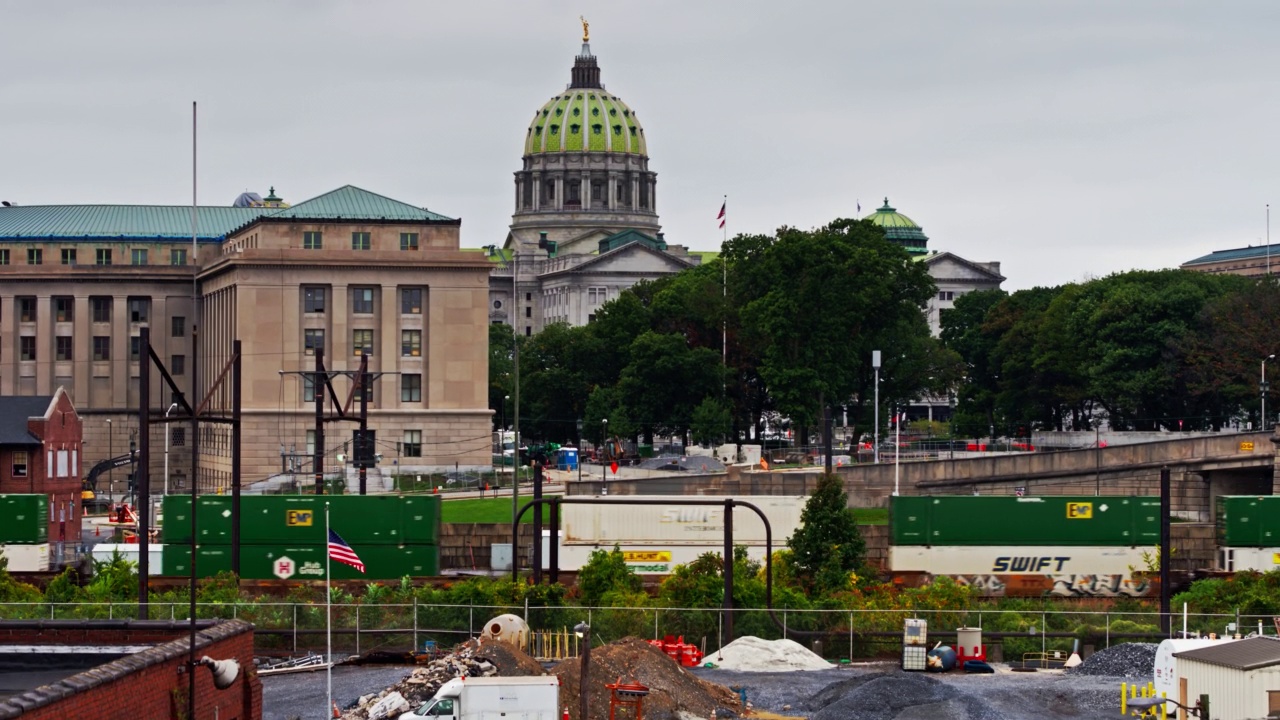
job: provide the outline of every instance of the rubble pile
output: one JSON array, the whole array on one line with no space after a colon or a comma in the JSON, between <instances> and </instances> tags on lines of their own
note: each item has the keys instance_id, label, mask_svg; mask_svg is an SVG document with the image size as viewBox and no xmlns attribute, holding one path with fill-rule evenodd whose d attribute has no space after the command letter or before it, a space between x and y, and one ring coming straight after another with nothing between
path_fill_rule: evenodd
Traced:
<instances>
[{"instance_id":1,"label":"rubble pile","mask_svg":"<svg viewBox=\"0 0 1280 720\"><path fill-rule=\"evenodd\" d=\"M362 696L353 707L346 709L341 716L343 720L379 720L383 718L398 718L400 713L419 706L431 698L445 682L457 677L516 676L543 675L544 671L540 664L517 647L501 641L472 640L457 646L452 652L416 668L401 682L379 693Z\"/></svg>"},{"instance_id":2,"label":"rubble pile","mask_svg":"<svg viewBox=\"0 0 1280 720\"><path fill-rule=\"evenodd\" d=\"M659 649L638 638L630 637L590 650L588 699L589 715L593 718L609 717L610 691L605 686L619 681L639 683L648 687L651 693L644 699L644 717L648 720L678 720L683 717L709 718L713 713L722 717L737 717L744 712L737 694L723 686L702 680L679 665ZM574 658L562 662L552 670L561 680L561 703L568 709L571 720L579 720L581 669L580 659Z\"/></svg>"}]
</instances>

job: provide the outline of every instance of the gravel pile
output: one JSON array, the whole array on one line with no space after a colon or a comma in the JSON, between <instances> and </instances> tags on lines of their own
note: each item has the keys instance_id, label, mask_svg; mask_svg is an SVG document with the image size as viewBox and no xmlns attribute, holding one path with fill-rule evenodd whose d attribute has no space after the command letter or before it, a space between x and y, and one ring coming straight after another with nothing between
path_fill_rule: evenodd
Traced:
<instances>
[{"instance_id":1,"label":"gravel pile","mask_svg":"<svg viewBox=\"0 0 1280 720\"><path fill-rule=\"evenodd\" d=\"M744 636L707 655L704 659L723 669L753 672L766 672L784 670L819 670L832 669L833 665L795 641L784 639L769 641L753 636Z\"/></svg>"},{"instance_id":2,"label":"gravel pile","mask_svg":"<svg viewBox=\"0 0 1280 720\"><path fill-rule=\"evenodd\" d=\"M473 640L458 646L449 654L416 668L400 682L380 692L361 696L354 705L343 712L341 720L367 720L374 717L398 717L399 713L418 706L432 697L445 682L457 677L524 676L544 674L542 666L518 648L502 641ZM396 709L393 714L379 715L374 710L388 697Z\"/></svg>"},{"instance_id":3,"label":"gravel pile","mask_svg":"<svg viewBox=\"0 0 1280 720\"><path fill-rule=\"evenodd\" d=\"M1004 720L1006 716L979 698L962 693L955 687L926 674L893 672L870 674L838 682L819 693L810 703L810 710L817 710L811 716L812 720L846 720L851 717L863 720L888 720L904 717L966 718L970 720ZM813 707L818 703L824 703L821 708Z\"/></svg>"},{"instance_id":4,"label":"gravel pile","mask_svg":"<svg viewBox=\"0 0 1280 720\"><path fill-rule=\"evenodd\" d=\"M1067 673L1076 675L1136 678L1153 678L1157 644L1149 643L1123 643L1114 645L1095 653L1075 668L1068 669Z\"/></svg>"},{"instance_id":5,"label":"gravel pile","mask_svg":"<svg viewBox=\"0 0 1280 720\"><path fill-rule=\"evenodd\" d=\"M638 638L630 637L590 650L588 695L589 716L592 720L609 717L610 691L604 686L618 681L639 683L649 687L650 693L644 700L644 716L646 720L677 720L682 717L710 718L713 712L722 717L738 717L743 711L737 695L724 687L701 679L679 665L659 649ZM574 658L559 663L553 671L562 681L560 695L569 712L571 720L579 720L579 705L581 673L580 659Z\"/></svg>"}]
</instances>

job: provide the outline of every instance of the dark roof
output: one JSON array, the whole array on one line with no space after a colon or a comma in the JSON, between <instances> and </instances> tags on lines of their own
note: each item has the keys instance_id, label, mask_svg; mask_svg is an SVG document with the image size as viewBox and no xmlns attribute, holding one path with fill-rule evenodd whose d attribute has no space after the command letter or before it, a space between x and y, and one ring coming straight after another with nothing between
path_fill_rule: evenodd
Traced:
<instances>
[{"instance_id":1,"label":"dark roof","mask_svg":"<svg viewBox=\"0 0 1280 720\"><path fill-rule=\"evenodd\" d=\"M1280 639L1268 636L1256 636L1237 641L1222 643L1192 650L1175 653L1174 657L1181 659L1188 659L1213 665L1240 670L1250 670L1280 665Z\"/></svg>"},{"instance_id":2,"label":"dark roof","mask_svg":"<svg viewBox=\"0 0 1280 720\"><path fill-rule=\"evenodd\" d=\"M53 396L0 396L0 445L39 445L41 441L28 431L27 423L29 418L44 416L53 400Z\"/></svg>"},{"instance_id":3,"label":"dark roof","mask_svg":"<svg viewBox=\"0 0 1280 720\"><path fill-rule=\"evenodd\" d=\"M164 241L191 241L191 208L187 206L75 205L51 205L47 206L16 206L0 209L0 241L22 241L43 239L97 241L149 240ZM274 212L277 208L203 207L198 208L198 241L221 242L230 231L261 215Z\"/></svg>"}]
</instances>

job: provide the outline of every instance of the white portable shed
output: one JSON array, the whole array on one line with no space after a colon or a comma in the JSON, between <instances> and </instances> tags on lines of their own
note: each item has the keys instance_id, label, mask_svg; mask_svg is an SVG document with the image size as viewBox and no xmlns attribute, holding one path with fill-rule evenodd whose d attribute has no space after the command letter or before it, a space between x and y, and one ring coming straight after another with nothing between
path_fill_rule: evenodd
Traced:
<instances>
[{"instance_id":1,"label":"white portable shed","mask_svg":"<svg viewBox=\"0 0 1280 720\"><path fill-rule=\"evenodd\" d=\"M1238 641L1189 650L1177 653L1178 697L1171 698L1193 707L1201 695L1209 695L1211 716L1216 720L1249 720L1271 716L1280 712L1280 637L1257 636Z\"/></svg>"}]
</instances>

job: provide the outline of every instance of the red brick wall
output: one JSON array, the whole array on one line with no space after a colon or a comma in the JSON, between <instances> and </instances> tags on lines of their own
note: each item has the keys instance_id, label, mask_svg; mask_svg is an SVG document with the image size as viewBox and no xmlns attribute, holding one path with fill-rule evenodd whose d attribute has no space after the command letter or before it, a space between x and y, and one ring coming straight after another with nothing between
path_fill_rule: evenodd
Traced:
<instances>
[{"instance_id":1,"label":"red brick wall","mask_svg":"<svg viewBox=\"0 0 1280 720\"><path fill-rule=\"evenodd\" d=\"M188 689L186 634L180 629L117 628L111 630L27 628L12 629L0 625L0 643L31 644L138 644L156 642L173 643L164 647L181 650L168 659L23 713L22 720L64 720L68 718L93 718L97 720L175 720L187 718L186 694ZM215 689L209 668L196 668L196 720L262 720L262 684L253 669L253 634L250 629L197 648L197 657L205 655L218 659L237 659L242 671L230 688L222 690ZM75 685L77 676L64 681ZM96 668L87 673L101 672Z\"/></svg>"},{"instance_id":2,"label":"red brick wall","mask_svg":"<svg viewBox=\"0 0 1280 720\"><path fill-rule=\"evenodd\" d=\"M82 484L80 478L85 475L82 453L82 422L65 392L55 394L54 406L48 420L43 418L29 419L27 425L30 432L41 441L41 445L27 448L6 448L0 451L0 493L39 493L48 495L50 511L48 541L54 543L64 539L69 542L78 542L81 513L80 495ZM12 477L13 453L26 451L28 458L27 477ZM62 450L67 453L67 464L65 476L57 477L57 456ZM48 462L52 451L53 463Z\"/></svg>"}]
</instances>

